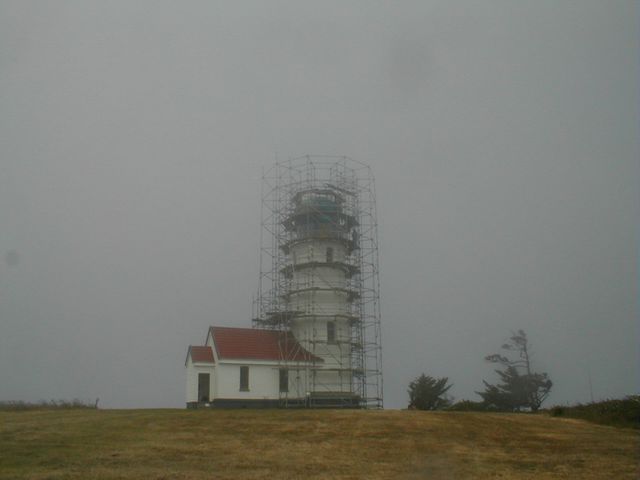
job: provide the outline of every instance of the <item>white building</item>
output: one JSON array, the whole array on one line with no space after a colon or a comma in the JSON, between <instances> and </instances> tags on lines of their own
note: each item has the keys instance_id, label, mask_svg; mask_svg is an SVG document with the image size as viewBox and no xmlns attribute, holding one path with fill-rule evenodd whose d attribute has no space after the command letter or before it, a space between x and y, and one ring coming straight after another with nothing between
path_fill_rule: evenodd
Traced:
<instances>
[{"instance_id":1,"label":"white building","mask_svg":"<svg viewBox=\"0 0 640 480\"><path fill-rule=\"evenodd\" d=\"M291 401L304 405L307 397L307 373L311 365L322 363L322 359L312 355L299 344L290 333L271 330L221 327L209 327L205 346L189 346L185 364L187 371L187 383L186 398L188 407L204 406L235 407L278 407L282 397L287 396ZM283 352L287 352L287 361L283 362Z\"/></svg>"}]
</instances>

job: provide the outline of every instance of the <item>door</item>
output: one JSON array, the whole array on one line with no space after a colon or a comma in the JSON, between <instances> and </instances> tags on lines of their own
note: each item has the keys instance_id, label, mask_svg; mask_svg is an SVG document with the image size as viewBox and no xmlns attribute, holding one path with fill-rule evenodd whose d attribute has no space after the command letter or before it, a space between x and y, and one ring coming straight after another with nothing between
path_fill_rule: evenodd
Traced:
<instances>
[{"instance_id":1,"label":"door","mask_svg":"<svg viewBox=\"0 0 640 480\"><path fill-rule=\"evenodd\" d=\"M198 373L198 402L209 402L210 388L210 373Z\"/></svg>"}]
</instances>

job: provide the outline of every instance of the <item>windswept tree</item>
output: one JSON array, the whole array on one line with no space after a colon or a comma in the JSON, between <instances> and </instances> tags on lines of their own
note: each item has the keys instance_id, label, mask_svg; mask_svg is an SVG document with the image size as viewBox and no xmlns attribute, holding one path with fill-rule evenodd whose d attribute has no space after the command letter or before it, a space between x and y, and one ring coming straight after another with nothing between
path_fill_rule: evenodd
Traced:
<instances>
[{"instance_id":1,"label":"windswept tree","mask_svg":"<svg viewBox=\"0 0 640 480\"><path fill-rule=\"evenodd\" d=\"M447 385L448 381L447 377L436 379L432 377L422 374L410 383L408 391L410 401L409 408L414 408L420 410L435 410L442 409L450 405L451 401L447 398L446 393L453 385Z\"/></svg>"},{"instance_id":2,"label":"windswept tree","mask_svg":"<svg viewBox=\"0 0 640 480\"><path fill-rule=\"evenodd\" d=\"M496 373L499 375L501 383L493 385L483 380L485 387L485 392L477 392L482 398L487 407L510 411L517 411L527 408L534 412L538 410L549 394L553 384L546 373L532 372L530 347L524 330L518 330L517 334L513 333L508 342L502 345L502 349L511 353L511 358L505 355L497 354L489 355L484 359L488 362L501 365L504 369L495 369Z\"/></svg>"}]
</instances>

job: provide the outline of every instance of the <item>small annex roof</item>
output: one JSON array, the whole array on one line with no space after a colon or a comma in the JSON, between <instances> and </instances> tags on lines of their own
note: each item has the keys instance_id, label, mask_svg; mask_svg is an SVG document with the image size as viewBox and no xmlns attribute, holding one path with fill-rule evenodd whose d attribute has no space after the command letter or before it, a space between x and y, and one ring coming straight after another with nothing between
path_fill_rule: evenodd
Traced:
<instances>
[{"instance_id":1,"label":"small annex roof","mask_svg":"<svg viewBox=\"0 0 640 480\"><path fill-rule=\"evenodd\" d=\"M208 346L189 346L186 363L190 355L193 363L215 363L212 347Z\"/></svg>"},{"instance_id":2,"label":"small annex roof","mask_svg":"<svg viewBox=\"0 0 640 480\"><path fill-rule=\"evenodd\" d=\"M252 360L275 361L306 362L324 362L321 358L315 356L302 347L291 333L275 330L268 330L245 328L219 327L211 326L209 332L212 336L218 359L223 360Z\"/></svg>"}]
</instances>

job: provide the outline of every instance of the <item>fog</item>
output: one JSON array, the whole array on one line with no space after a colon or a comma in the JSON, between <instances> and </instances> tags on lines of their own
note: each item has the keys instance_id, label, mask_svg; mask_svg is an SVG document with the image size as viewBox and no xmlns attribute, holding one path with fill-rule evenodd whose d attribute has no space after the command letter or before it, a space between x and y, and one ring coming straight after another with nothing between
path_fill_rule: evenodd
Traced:
<instances>
[{"instance_id":1,"label":"fog","mask_svg":"<svg viewBox=\"0 0 640 480\"><path fill-rule=\"evenodd\" d=\"M99 399L102 407L183 407L187 345L203 343L209 325L250 327L251 299L258 285L261 172L275 161L307 154L346 155L371 166L376 178L379 231L384 388L386 408L406 408L408 383L421 373L451 379L455 398L478 400L483 380L497 380L483 356L496 352L513 330L525 329L532 344L534 370L548 372L555 385L547 405L620 397L639 392L638 231L640 211L638 14L636 1L566 1L246 2L90 1L30 2L4 0L0 2L0 400Z\"/></svg>"}]
</instances>

